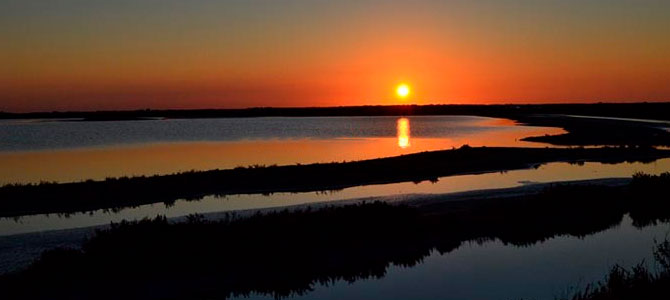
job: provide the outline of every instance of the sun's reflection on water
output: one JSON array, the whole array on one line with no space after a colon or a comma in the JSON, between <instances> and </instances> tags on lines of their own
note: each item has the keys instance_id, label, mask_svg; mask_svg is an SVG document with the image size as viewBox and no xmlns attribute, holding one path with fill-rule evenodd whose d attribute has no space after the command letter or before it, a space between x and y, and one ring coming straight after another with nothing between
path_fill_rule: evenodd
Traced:
<instances>
[{"instance_id":1,"label":"sun's reflection on water","mask_svg":"<svg viewBox=\"0 0 670 300\"><path fill-rule=\"evenodd\" d=\"M409 119L405 118L399 118L397 121L397 130L398 146L401 148L408 148L410 145L410 124Z\"/></svg>"},{"instance_id":2,"label":"sun's reflection on water","mask_svg":"<svg viewBox=\"0 0 670 300\"><path fill-rule=\"evenodd\" d=\"M565 130L557 128L521 126L509 120L474 117L456 117L414 116L410 118L388 117L378 117L369 122L361 122L362 118L346 118L331 120L328 126L334 124L342 128L335 128L336 136L329 135L325 125L315 132L327 132L324 136L305 136L303 131L289 137L280 135L255 139L251 137L239 140L208 140L152 142L75 148L57 148L48 150L0 151L0 185L11 183L37 183L41 181L71 182L90 179L99 180L112 177L168 174L193 170L230 169L238 166L261 165L285 165L352 161L455 148L467 144L471 146L526 147L545 147L546 144L522 141L522 137L564 134ZM350 135L340 132L344 128L357 128L364 132ZM301 125L300 119L286 120L289 124ZM397 129L396 137L391 134L394 121Z\"/></svg>"}]
</instances>

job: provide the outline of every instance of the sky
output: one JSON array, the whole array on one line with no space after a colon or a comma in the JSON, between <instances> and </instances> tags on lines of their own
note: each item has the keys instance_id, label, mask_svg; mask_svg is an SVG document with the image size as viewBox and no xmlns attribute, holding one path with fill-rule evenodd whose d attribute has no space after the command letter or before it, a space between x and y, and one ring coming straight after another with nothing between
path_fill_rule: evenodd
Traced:
<instances>
[{"instance_id":1,"label":"sky","mask_svg":"<svg viewBox=\"0 0 670 300\"><path fill-rule=\"evenodd\" d=\"M29 111L194 108L235 108L265 106L338 106L343 105L536 103L670 101L670 0L534 0L530 1L482 0L447 1L351 0L238 0L221 1L189 0L0 0L0 111L23 112ZM395 97L394 91L399 82L411 85L412 92L406 100Z\"/></svg>"}]
</instances>

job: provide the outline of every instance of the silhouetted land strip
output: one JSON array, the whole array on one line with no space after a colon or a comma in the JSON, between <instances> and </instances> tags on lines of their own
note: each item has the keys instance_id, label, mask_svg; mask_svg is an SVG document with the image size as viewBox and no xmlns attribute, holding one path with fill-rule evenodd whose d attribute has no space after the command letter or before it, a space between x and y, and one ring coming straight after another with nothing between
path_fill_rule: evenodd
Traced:
<instances>
[{"instance_id":1,"label":"silhouetted land strip","mask_svg":"<svg viewBox=\"0 0 670 300\"><path fill-rule=\"evenodd\" d=\"M356 186L373 184L431 180L436 181L438 177L462 174L491 172L527 168L544 163L559 161L592 161L610 163L629 161L650 162L660 158L670 157L670 150L659 150L651 148L608 148L586 149L580 148L566 149L506 148L473 148L465 146L459 149L419 153L409 155L352 162L302 165L237 168L225 170L195 171L169 175L114 178L101 181L88 181L73 183L49 183L0 186L0 216L4 217L43 213L66 213L104 209L117 209L152 203L171 203L179 199L196 200L208 195L222 195L250 193L298 192L341 189Z\"/></svg>"},{"instance_id":2,"label":"silhouetted land strip","mask_svg":"<svg viewBox=\"0 0 670 300\"><path fill-rule=\"evenodd\" d=\"M606 103L584 104L531 104L519 105L515 104L497 105L405 105L369 106L313 107L302 107L284 108L262 107L242 109L211 109L189 110L152 110L148 109L129 111L87 111L18 113L0 112L0 118L10 119L15 118L33 119L38 118L51 118L58 119L77 118L89 120L126 120L156 118L220 118L289 116L293 117L310 116L403 116L416 115L472 115L498 117L512 117L537 114L564 114L666 120L670 120L670 102L663 103Z\"/></svg>"},{"instance_id":3,"label":"silhouetted land strip","mask_svg":"<svg viewBox=\"0 0 670 300\"><path fill-rule=\"evenodd\" d=\"M670 202L665 195L670 179L670 172L660 176L636 175L629 185L616 187L555 185L538 194L503 198L462 201L447 201L419 207L373 203L327 208L317 210L285 211L240 218L233 216L219 221L208 221L195 214L182 223L170 223L163 216L155 219L115 224L86 241L81 250L58 249L47 252L26 270L0 277L0 289L6 299L22 298L115 299L121 296L125 299L222 299L235 295L244 295L254 292L280 297L308 293L315 284L343 280L352 282L359 279L383 277L389 264L412 266L420 262L434 250L444 253L452 251L467 241L483 241L499 239L506 244L526 246L560 235L586 236L619 224L625 214L629 214L636 227L670 219Z\"/></svg>"},{"instance_id":4,"label":"silhouetted land strip","mask_svg":"<svg viewBox=\"0 0 670 300\"><path fill-rule=\"evenodd\" d=\"M594 145L630 145L653 146L670 146L670 132L667 127L662 127L658 124L631 120L621 120L590 118L574 117L562 115L527 115L512 117L517 121L523 124L535 126L558 127L562 128L568 132L564 134L529 137L523 138L524 141L542 142L557 145L579 145L583 146Z\"/></svg>"}]
</instances>

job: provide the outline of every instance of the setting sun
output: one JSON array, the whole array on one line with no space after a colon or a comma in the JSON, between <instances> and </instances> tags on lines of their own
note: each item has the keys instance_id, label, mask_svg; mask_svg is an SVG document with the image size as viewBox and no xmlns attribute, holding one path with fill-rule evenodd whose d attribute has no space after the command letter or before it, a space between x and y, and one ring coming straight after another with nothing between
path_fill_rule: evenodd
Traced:
<instances>
[{"instance_id":1,"label":"setting sun","mask_svg":"<svg viewBox=\"0 0 670 300\"><path fill-rule=\"evenodd\" d=\"M410 93L410 87L406 84L401 84L396 87L396 95L400 98L406 98Z\"/></svg>"}]
</instances>

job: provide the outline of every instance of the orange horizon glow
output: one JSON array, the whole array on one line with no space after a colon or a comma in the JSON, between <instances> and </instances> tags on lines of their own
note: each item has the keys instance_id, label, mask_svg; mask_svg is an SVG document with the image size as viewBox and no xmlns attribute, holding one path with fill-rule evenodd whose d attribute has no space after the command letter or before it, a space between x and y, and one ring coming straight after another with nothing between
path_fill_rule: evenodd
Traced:
<instances>
[{"instance_id":1,"label":"orange horizon glow","mask_svg":"<svg viewBox=\"0 0 670 300\"><path fill-rule=\"evenodd\" d=\"M32 111L221 108L384 105L398 104L398 97L392 90L398 82L411 82L417 89L410 92L413 104L494 104L670 101L670 20L664 12L670 11L670 2L653 2L635 5L623 0L613 0L604 5L598 1L534 1L525 5L502 0L482 3L451 1L389 1L332 2L289 0L285 4L264 0L248 2L186 2L169 0L157 10L140 3L123 5L65 0L57 3L37 0L31 4L19 2L7 7L0 3L0 90L0 111L21 112Z\"/></svg>"}]
</instances>

